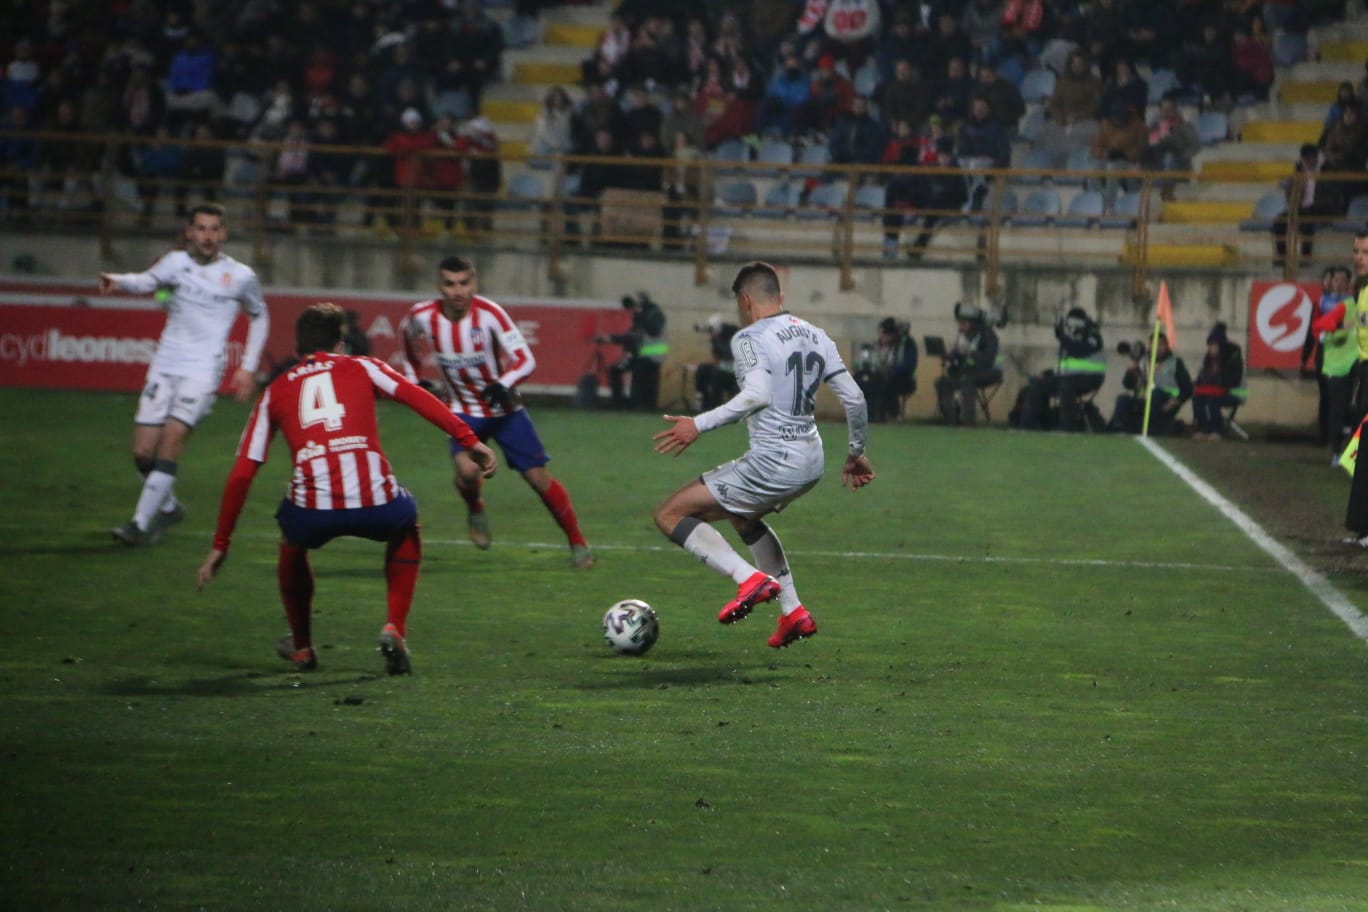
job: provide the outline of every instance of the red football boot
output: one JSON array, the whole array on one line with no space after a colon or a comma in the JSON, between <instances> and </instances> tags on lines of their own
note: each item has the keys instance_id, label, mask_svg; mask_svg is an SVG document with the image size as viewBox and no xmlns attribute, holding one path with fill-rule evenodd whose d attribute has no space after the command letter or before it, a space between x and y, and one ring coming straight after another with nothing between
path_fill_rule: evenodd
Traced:
<instances>
[{"instance_id":1,"label":"red football boot","mask_svg":"<svg viewBox=\"0 0 1368 912\"><path fill-rule=\"evenodd\" d=\"M776 632L768 640L768 645L773 648L783 648L801 639L813 636L818 632L816 622L804 607L799 606L793 613L781 616Z\"/></svg>"},{"instance_id":2,"label":"red football boot","mask_svg":"<svg viewBox=\"0 0 1368 912\"><path fill-rule=\"evenodd\" d=\"M755 605L769 601L777 597L781 588L779 583L773 578L762 572L756 572L739 585L736 598L726 604L718 616L719 623L730 624L747 616Z\"/></svg>"}]
</instances>

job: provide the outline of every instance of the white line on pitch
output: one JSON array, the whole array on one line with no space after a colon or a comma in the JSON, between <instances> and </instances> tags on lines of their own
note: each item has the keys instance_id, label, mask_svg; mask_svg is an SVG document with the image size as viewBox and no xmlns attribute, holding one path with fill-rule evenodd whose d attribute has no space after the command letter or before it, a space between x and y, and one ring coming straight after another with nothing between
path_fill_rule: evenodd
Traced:
<instances>
[{"instance_id":1,"label":"white line on pitch","mask_svg":"<svg viewBox=\"0 0 1368 912\"><path fill-rule=\"evenodd\" d=\"M1061 566L1161 570L1188 570L1205 572L1266 573L1282 573L1282 567L1261 567L1199 563L1069 558L1017 557L993 555L964 555L799 549L786 547L786 552L792 556L871 560ZM676 545L648 545L607 544L596 542L591 545L596 552L612 552L662 553L680 551ZM565 542L560 543L499 539L496 546L543 550L565 549ZM424 536L423 545L456 546L470 546L468 540L431 538Z\"/></svg>"},{"instance_id":2,"label":"white line on pitch","mask_svg":"<svg viewBox=\"0 0 1368 912\"><path fill-rule=\"evenodd\" d=\"M1199 495L1214 506L1257 545L1284 568L1298 578L1314 596L1349 627L1356 637L1368 643L1368 619L1322 575L1273 538L1248 516L1151 439L1140 437L1135 438L1160 461Z\"/></svg>"}]
</instances>

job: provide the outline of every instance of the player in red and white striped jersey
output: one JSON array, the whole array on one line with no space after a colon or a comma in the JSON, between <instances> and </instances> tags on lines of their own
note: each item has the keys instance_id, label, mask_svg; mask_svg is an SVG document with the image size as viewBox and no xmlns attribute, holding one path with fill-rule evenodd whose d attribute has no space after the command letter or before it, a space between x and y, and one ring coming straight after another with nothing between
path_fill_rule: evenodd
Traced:
<instances>
[{"instance_id":1,"label":"player in red and white striped jersey","mask_svg":"<svg viewBox=\"0 0 1368 912\"><path fill-rule=\"evenodd\" d=\"M438 264L438 298L412 305L402 327L409 376L417 381L429 356L443 383L449 404L482 441L492 438L500 447L509 466L520 473L542 500L570 544L572 567L590 569L595 561L565 487L546 470L549 459L515 388L534 371L536 363L530 347L507 312L495 302L478 294L475 266L461 256L448 256ZM488 549L492 542L482 494L483 474L459 441L454 441L451 448L455 471L455 486L467 506L469 535L478 548Z\"/></svg>"},{"instance_id":2,"label":"player in red and white striped jersey","mask_svg":"<svg viewBox=\"0 0 1368 912\"><path fill-rule=\"evenodd\" d=\"M278 430L291 450L294 468L287 493L276 515L282 533L278 565L280 589L292 635L279 643L278 653L301 671L317 667L311 640L313 577L307 552L343 535L386 542L387 622L381 632L380 647L391 675L410 672L405 627L416 583L421 552L416 502L395 478L380 444L375 409L377 395L401 402L457 440L484 477L493 474L497 462L492 451L436 398L375 358L342 355L345 313L333 304L315 304L304 312L296 323L297 350L302 360L272 381L254 407L239 444L237 458L224 489L214 541L197 575L201 589L222 568L231 538L255 475L267 458L270 442Z\"/></svg>"}]
</instances>

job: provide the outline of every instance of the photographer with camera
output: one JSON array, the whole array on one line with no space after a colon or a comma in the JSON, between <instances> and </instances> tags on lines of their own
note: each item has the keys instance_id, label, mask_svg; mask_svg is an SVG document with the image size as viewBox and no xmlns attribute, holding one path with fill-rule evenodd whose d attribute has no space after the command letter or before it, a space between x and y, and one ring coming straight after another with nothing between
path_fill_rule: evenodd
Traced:
<instances>
[{"instance_id":1,"label":"photographer with camera","mask_svg":"<svg viewBox=\"0 0 1368 912\"><path fill-rule=\"evenodd\" d=\"M918 349L906 323L888 317L879 322L877 343L872 347L866 344L861 347L855 370L855 377L868 403L870 421L884 422L901 418L903 399L915 392Z\"/></svg>"},{"instance_id":2,"label":"photographer with camera","mask_svg":"<svg viewBox=\"0 0 1368 912\"><path fill-rule=\"evenodd\" d=\"M1099 326L1082 308L1074 307L1055 320L1054 333L1060 344L1056 369L1030 379L1020 398L1020 426L1024 429L1040 430L1055 427L1063 431L1084 430L1084 417L1079 398L1101 389L1105 373L1105 354ZM1050 415L1049 404L1052 397L1059 399L1057 416Z\"/></svg>"},{"instance_id":3,"label":"photographer with camera","mask_svg":"<svg viewBox=\"0 0 1368 912\"><path fill-rule=\"evenodd\" d=\"M959 332L952 348L945 356L945 372L935 383L940 414L947 424L976 425L977 391L981 388L1001 383L1003 376L1000 362L998 337L980 306L956 303L954 311Z\"/></svg>"},{"instance_id":4,"label":"photographer with camera","mask_svg":"<svg viewBox=\"0 0 1368 912\"><path fill-rule=\"evenodd\" d=\"M1155 436L1182 431L1182 424L1177 419L1177 413L1192 396L1194 386L1184 361L1172 352L1166 335L1160 332L1156 349L1149 429ZM1131 358L1123 379L1123 387L1130 392L1118 395L1113 413L1107 427L1109 431L1138 434L1144 430L1148 350L1142 341L1128 343L1123 341L1117 345L1117 352Z\"/></svg>"},{"instance_id":5,"label":"photographer with camera","mask_svg":"<svg viewBox=\"0 0 1368 912\"><path fill-rule=\"evenodd\" d=\"M668 353L668 346L664 338L667 319L661 308L643 291L634 296L624 296L621 301L623 308L632 311L632 323L627 333L596 336L595 342L617 344L623 348L623 357L609 369L609 380L613 407L655 411L658 399L660 371ZM623 377L630 372L631 377L630 400L624 393Z\"/></svg>"},{"instance_id":6,"label":"photographer with camera","mask_svg":"<svg viewBox=\"0 0 1368 912\"><path fill-rule=\"evenodd\" d=\"M725 322L721 314L712 314L705 323L693 325L694 331L709 334L711 362L697 365L695 380L695 388L701 404L700 409L705 411L716 407L736 394L739 390L735 374L735 367L731 349L732 337L740 330L736 324Z\"/></svg>"}]
</instances>

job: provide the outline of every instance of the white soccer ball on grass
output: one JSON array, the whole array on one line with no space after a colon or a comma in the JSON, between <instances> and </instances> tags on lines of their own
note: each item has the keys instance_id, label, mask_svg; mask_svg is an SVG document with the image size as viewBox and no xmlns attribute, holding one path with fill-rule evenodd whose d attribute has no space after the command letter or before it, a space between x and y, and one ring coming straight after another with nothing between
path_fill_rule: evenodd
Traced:
<instances>
[{"instance_id":1,"label":"white soccer ball on grass","mask_svg":"<svg viewBox=\"0 0 1368 912\"><path fill-rule=\"evenodd\" d=\"M618 654L639 656L648 651L657 641L659 634L659 621L656 613L646 602L636 599L624 599L614 604L604 615L602 624L605 643Z\"/></svg>"}]
</instances>

